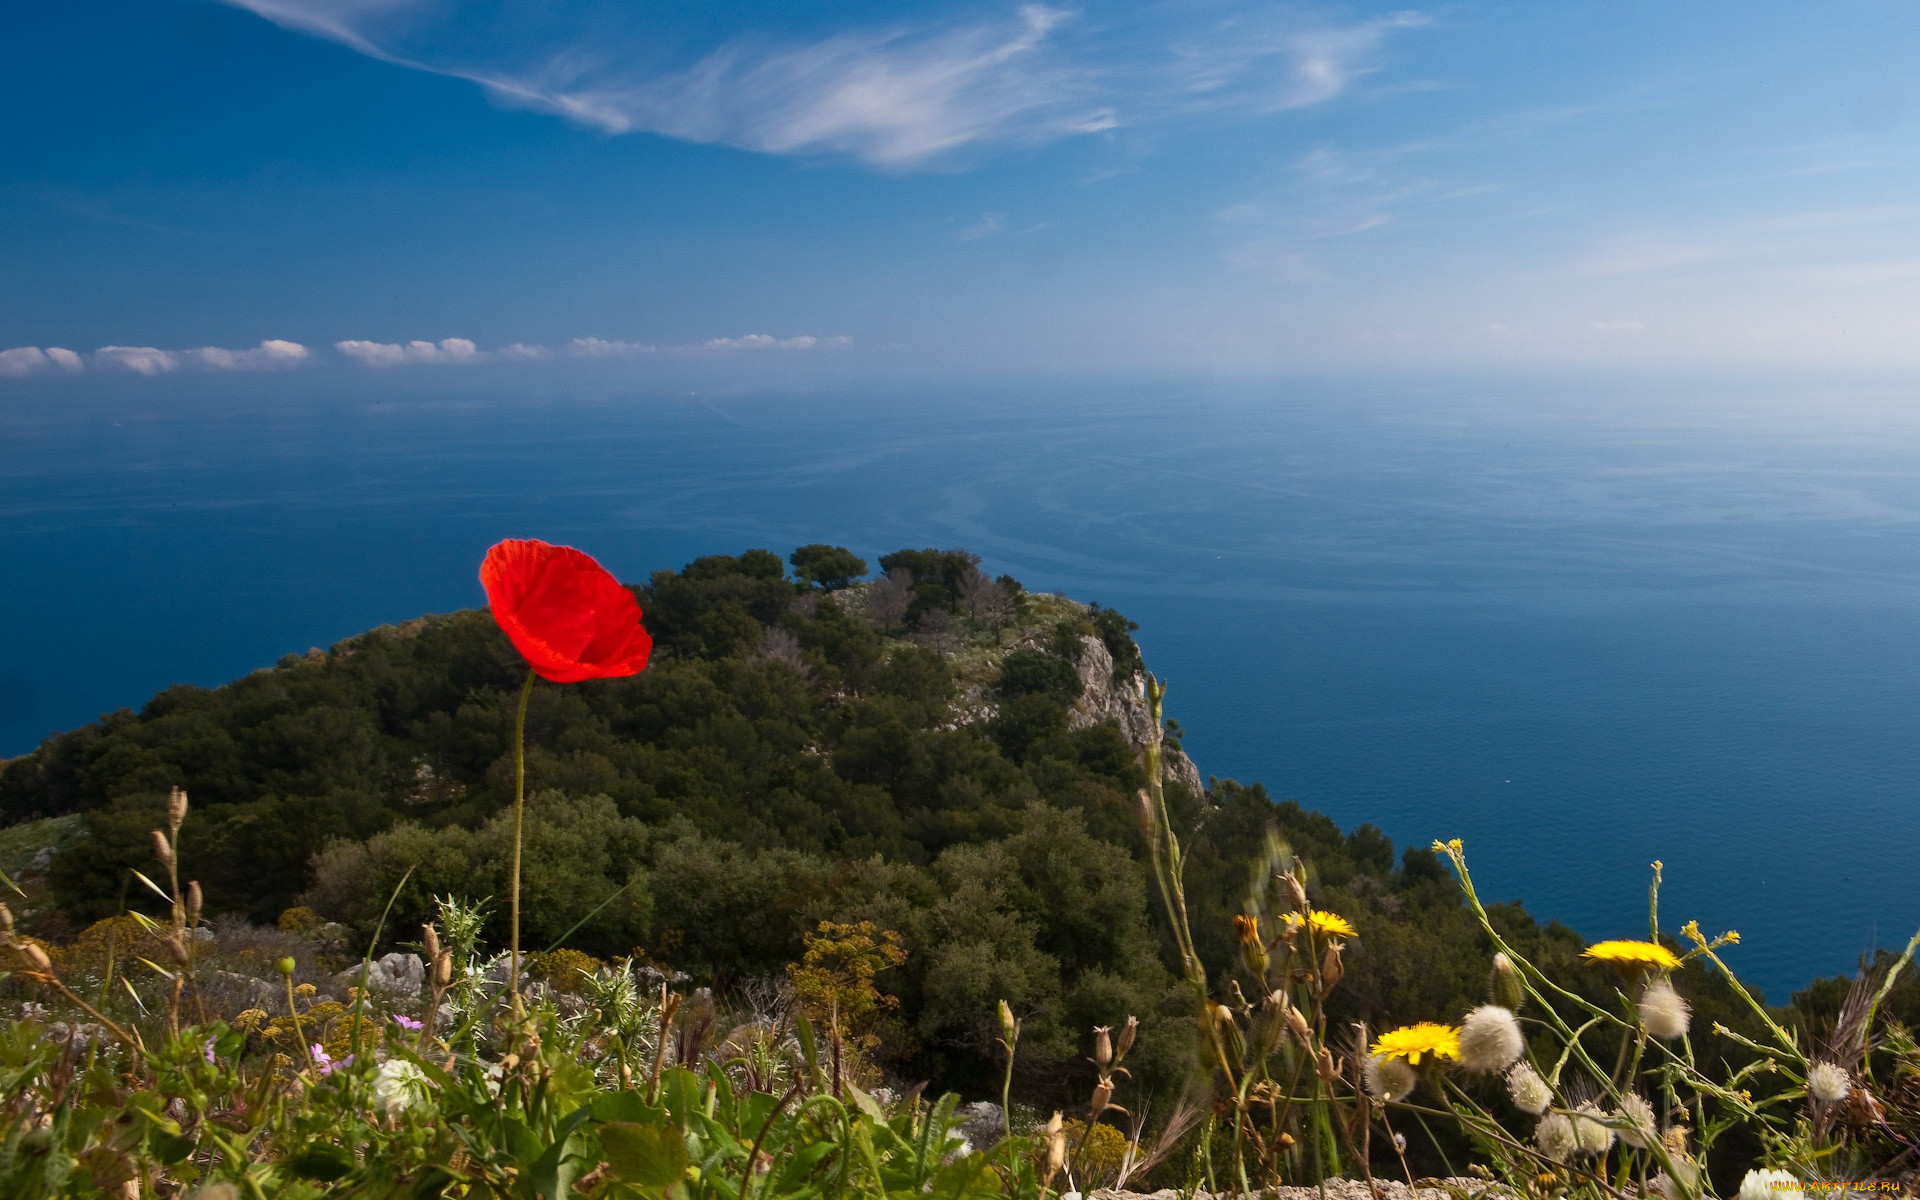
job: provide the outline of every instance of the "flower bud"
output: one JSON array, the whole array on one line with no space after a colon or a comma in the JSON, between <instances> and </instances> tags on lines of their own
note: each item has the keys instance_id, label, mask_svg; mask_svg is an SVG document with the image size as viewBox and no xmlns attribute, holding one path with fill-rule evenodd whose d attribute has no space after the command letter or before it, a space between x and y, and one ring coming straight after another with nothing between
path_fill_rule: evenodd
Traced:
<instances>
[{"instance_id":1,"label":"flower bud","mask_svg":"<svg viewBox=\"0 0 1920 1200\"><path fill-rule=\"evenodd\" d=\"M1093 1064L1103 1072L1109 1069L1113 1062L1113 1049L1110 1036L1111 1032L1110 1027L1103 1026L1093 1029L1094 1039Z\"/></svg>"},{"instance_id":2,"label":"flower bud","mask_svg":"<svg viewBox=\"0 0 1920 1200\"><path fill-rule=\"evenodd\" d=\"M297 963L291 955L279 959L275 964L275 970L284 977L291 977L295 971Z\"/></svg>"},{"instance_id":3,"label":"flower bud","mask_svg":"<svg viewBox=\"0 0 1920 1200\"><path fill-rule=\"evenodd\" d=\"M1254 978L1264 982L1269 965L1269 956L1259 928L1258 917L1250 915L1236 913L1232 919L1238 938L1243 961Z\"/></svg>"},{"instance_id":4,"label":"flower bud","mask_svg":"<svg viewBox=\"0 0 1920 1200\"><path fill-rule=\"evenodd\" d=\"M1002 1040L1010 1049L1017 1040L1019 1027L1009 1004L1004 998L998 1002L998 1017Z\"/></svg>"},{"instance_id":5,"label":"flower bud","mask_svg":"<svg viewBox=\"0 0 1920 1200\"><path fill-rule=\"evenodd\" d=\"M11 937L14 929L14 919L10 910L4 903L0 903L0 936Z\"/></svg>"},{"instance_id":6,"label":"flower bud","mask_svg":"<svg viewBox=\"0 0 1920 1200\"><path fill-rule=\"evenodd\" d=\"M182 789L176 786L170 789L167 812L170 827L176 831L183 823L188 810L188 794Z\"/></svg>"},{"instance_id":7,"label":"flower bud","mask_svg":"<svg viewBox=\"0 0 1920 1200\"><path fill-rule=\"evenodd\" d=\"M197 881L190 881L186 890L186 918L188 927L194 927L198 925L203 905L203 894L200 886Z\"/></svg>"},{"instance_id":8,"label":"flower bud","mask_svg":"<svg viewBox=\"0 0 1920 1200\"><path fill-rule=\"evenodd\" d=\"M1306 893L1294 870L1282 873L1281 878L1287 888L1294 910L1303 916L1311 911Z\"/></svg>"},{"instance_id":9,"label":"flower bud","mask_svg":"<svg viewBox=\"0 0 1920 1200\"><path fill-rule=\"evenodd\" d=\"M1495 1004L1517 1014L1525 1001L1525 992L1519 975L1510 958L1502 951L1494 955L1490 983L1491 998Z\"/></svg>"},{"instance_id":10,"label":"flower bud","mask_svg":"<svg viewBox=\"0 0 1920 1200\"><path fill-rule=\"evenodd\" d=\"M172 847L166 835L161 830L151 830L151 838L154 857L164 865L172 866L174 860Z\"/></svg>"}]
</instances>

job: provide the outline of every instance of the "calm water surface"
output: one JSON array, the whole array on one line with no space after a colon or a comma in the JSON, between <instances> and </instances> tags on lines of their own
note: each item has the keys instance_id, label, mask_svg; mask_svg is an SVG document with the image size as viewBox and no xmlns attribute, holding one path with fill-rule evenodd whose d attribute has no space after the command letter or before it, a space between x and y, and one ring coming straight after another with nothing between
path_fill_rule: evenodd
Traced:
<instances>
[{"instance_id":1,"label":"calm water surface","mask_svg":"<svg viewBox=\"0 0 1920 1200\"><path fill-rule=\"evenodd\" d=\"M705 553L839 541L871 557L904 545L966 546L1033 587L1099 600L1130 614L1203 772L1252 780L1351 825L1372 820L1403 845L1461 836L1490 898L1515 898L1594 937L1643 935L1647 863L1666 862L1665 914L1743 933L1731 961L1777 999L1814 974L1846 970L1870 946L1904 944L1920 913L1920 422L1907 394L1766 395L1727 386L1668 396L1632 389L1180 383L739 397L304 397L191 394L174 382L134 398L23 393L0 398L0 615L13 635L0 655L0 755L181 680L209 685L373 625L481 602L474 571L485 546L505 535L579 543L630 580Z\"/></svg>"}]
</instances>

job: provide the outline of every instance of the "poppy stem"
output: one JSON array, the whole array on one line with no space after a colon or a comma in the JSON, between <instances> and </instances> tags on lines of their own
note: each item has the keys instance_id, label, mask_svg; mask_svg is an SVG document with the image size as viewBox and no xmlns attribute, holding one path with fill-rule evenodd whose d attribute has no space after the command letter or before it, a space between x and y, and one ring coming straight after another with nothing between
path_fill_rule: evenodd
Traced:
<instances>
[{"instance_id":1,"label":"poppy stem","mask_svg":"<svg viewBox=\"0 0 1920 1200\"><path fill-rule=\"evenodd\" d=\"M536 674L530 670L521 689L515 723L515 785L510 892L510 940L509 987L516 1013L522 1007L518 988L520 969L520 893L525 775L524 734L528 705Z\"/></svg>"}]
</instances>

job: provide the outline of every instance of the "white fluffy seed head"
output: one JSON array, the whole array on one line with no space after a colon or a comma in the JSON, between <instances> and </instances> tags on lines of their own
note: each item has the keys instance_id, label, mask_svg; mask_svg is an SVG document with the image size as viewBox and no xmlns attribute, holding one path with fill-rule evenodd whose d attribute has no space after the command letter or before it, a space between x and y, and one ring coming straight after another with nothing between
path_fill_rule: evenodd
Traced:
<instances>
[{"instance_id":1,"label":"white fluffy seed head","mask_svg":"<svg viewBox=\"0 0 1920 1200\"><path fill-rule=\"evenodd\" d=\"M1535 1142L1541 1153L1553 1162L1564 1162L1579 1149L1579 1140L1572 1120L1562 1113L1548 1113L1540 1119L1536 1127Z\"/></svg>"},{"instance_id":2,"label":"white fluffy seed head","mask_svg":"<svg viewBox=\"0 0 1920 1200\"><path fill-rule=\"evenodd\" d=\"M1515 1106L1527 1113L1542 1114L1552 1102L1552 1094L1546 1083L1529 1063L1521 1062L1509 1071L1506 1078L1510 1096Z\"/></svg>"},{"instance_id":3,"label":"white fluffy seed head","mask_svg":"<svg viewBox=\"0 0 1920 1200\"><path fill-rule=\"evenodd\" d=\"M1473 1010L1464 1021L1459 1034L1460 1063L1466 1070L1488 1074L1501 1072L1521 1057L1525 1048L1524 1038L1514 1013L1508 1008L1497 1005L1484 1005Z\"/></svg>"},{"instance_id":4,"label":"white fluffy seed head","mask_svg":"<svg viewBox=\"0 0 1920 1200\"><path fill-rule=\"evenodd\" d=\"M1616 1131L1622 1143L1638 1149L1646 1149L1656 1140L1654 1112L1650 1103L1638 1094L1627 1094L1613 1115L1629 1123L1629 1127Z\"/></svg>"},{"instance_id":5,"label":"white fluffy seed head","mask_svg":"<svg viewBox=\"0 0 1920 1200\"><path fill-rule=\"evenodd\" d=\"M1755 1169L1745 1174L1738 1191L1738 1200L1803 1200L1805 1193L1798 1180L1788 1172L1779 1170Z\"/></svg>"},{"instance_id":6,"label":"white fluffy seed head","mask_svg":"<svg viewBox=\"0 0 1920 1200\"><path fill-rule=\"evenodd\" d=\"M1821 1104L1833 1104L1845 1099L1852 1090L1852 1082L1849 1072L1843 1067L1829 1061L1817 1061L1811 1065L1807 1077L1808 1092Z\"/></svg>"},{"instance_id":7,"label":"white fluffy seed head","mask_svg":"<svg viewBox=\"0 0 1920 1200\"><path fill-rule=\"evenodd\" d=\"M1653 1036L1669 1040L1681 1037L1687 1033L1690 1022L1690 1007L1665 979L1651 982L1642 993L1639 1004L1642 1025Z\"/></svg>"},{"instance_id":8,"label":"white fluffy seed head","mask_svg":"<svg viewBox=\"0 0 1920 1200\"><path fill-rule=\"evenodd\" d=\"M1596 1156L1606 1153L1613 1143L1614 1131L1600 1119L1599 1110L1591 1104L1583 1104L1575 1111L1572 1120L1578 1150L1582 1153Z\"/></svg>"},{"instance_id":9,"label":"white fluffy seed head","mask_svg":"<svg viewBox=\"0 0 1920 1200\"><path fill-rule=\"evenodd\" d=\"M382 1064L376 1075L373 1087L374 1101L391 1117L425 1103L430 1095L430 1081L419 1067L409 1061L393 1058Z\"/></svg>"},{"instance_id":10,"label":"white fluffy seed head","mask_svg":"<svg viewBox=\"0 0 1920 1200\"><path fill-rule=\"evenodd\" d=\"M1372 1055L1367 1060L1363 1069L1364 1083L1370 1095L1381 1101L1399 1101L1412 1092L1418 1081L1417 1072L1400 1056Z\"/></svg>"}]
</instances>

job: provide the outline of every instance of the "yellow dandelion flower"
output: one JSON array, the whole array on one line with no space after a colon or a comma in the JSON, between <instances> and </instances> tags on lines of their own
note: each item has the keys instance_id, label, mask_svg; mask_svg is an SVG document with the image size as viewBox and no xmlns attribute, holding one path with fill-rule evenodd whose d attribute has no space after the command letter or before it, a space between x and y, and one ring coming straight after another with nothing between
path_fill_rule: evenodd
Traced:
<instances>
[{"instance_id":1,"label":"yellow dandelion flower","mask_svg":"<svg viewBox=\"0 0 1920 1200\"><path fill-rule=\"evenodd\" d=\"M1430 1022L1422 1022L1382 1033L1372 1047L1372 1054L1379 1056L1404 1058L1412 1065L1418 1065L1424 1055L1457 1060L1460 1056L1458 1028Z\"/></svg>"},{"instance_id":2,"label":"yellow dandelion flower","mask_svg":"<svg viewBox=\"0 0 1920 1200\"><path fill-rule=\"evenodd\" d=\"M1610 940L1594 944L1584 952L1584 956L1597 961L1623 966L1674 968L1681 965L1679 958L1666 948L1655 943L1629 940Z\"/></svg>"},{"instance_id":3,"label":"yellow dandelion flower","mask_svg":"<svg viewBox=\"0 0 1920 1200\"><path fill-rule=\"evenodd\" d=\"M1343 917L1334 913L1312 908L1307 915L1304 923L1323 936L1358 937L1355 928ZM1301 914L1291 913L1286 916L1286 924L1292 929L1297 929L1303 924Z\"/></svg>"}]
</instances>

